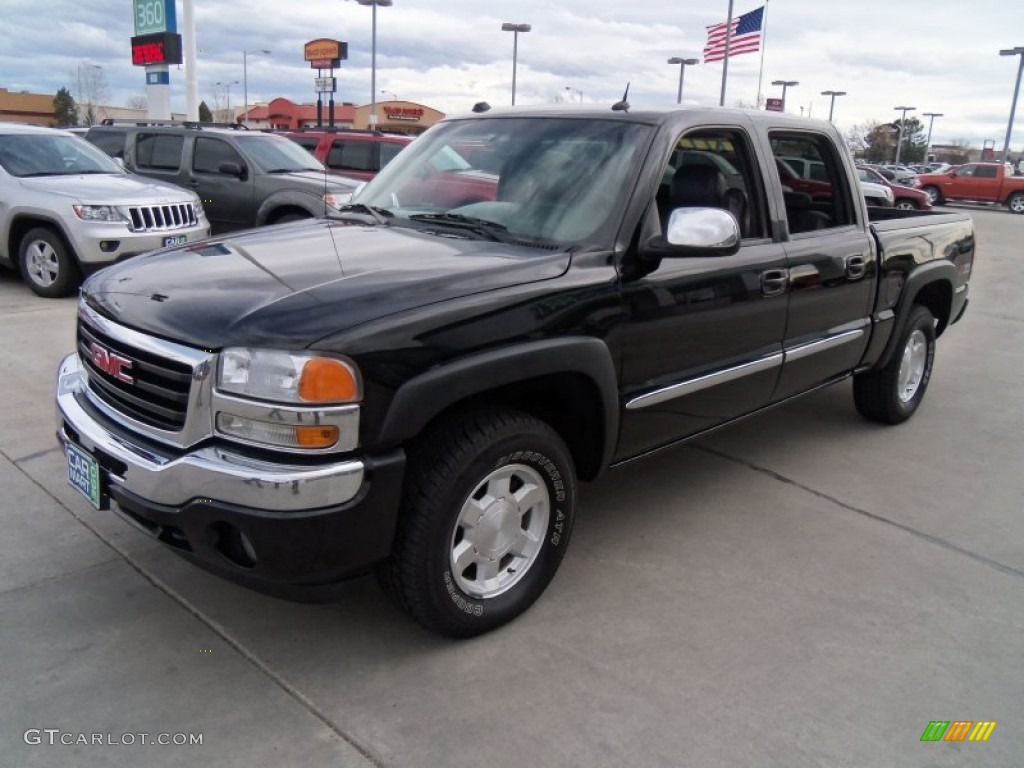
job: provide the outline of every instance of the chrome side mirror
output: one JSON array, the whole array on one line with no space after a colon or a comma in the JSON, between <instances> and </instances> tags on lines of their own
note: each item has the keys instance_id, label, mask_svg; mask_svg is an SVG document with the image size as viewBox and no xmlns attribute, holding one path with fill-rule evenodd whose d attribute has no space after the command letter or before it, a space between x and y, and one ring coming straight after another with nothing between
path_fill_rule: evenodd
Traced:
<instances>
[{"instance_id":1,"label":"chrome side mirror","mask_svg":"<svg viewBox=\"0 0 1024 768\"><path fill-rule=\"evenodd\" d=\"M679 255L731 255L738 251L741 239L738 222L730 212L719 208L678 208L671 212L664 239L669 249L664 255L669 256L675 252Z\"/></svg>"}]
</instances>

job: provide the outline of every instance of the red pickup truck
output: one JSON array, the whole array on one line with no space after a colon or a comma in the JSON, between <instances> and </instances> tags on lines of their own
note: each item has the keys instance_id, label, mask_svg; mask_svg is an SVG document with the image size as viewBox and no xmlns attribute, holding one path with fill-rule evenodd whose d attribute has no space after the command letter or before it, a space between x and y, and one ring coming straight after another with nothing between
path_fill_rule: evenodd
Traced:
<instances>
[{"instance_id":1,"label":"red pickup truck","mask_svg":"<svg viewBox=\"0 0 1024 768\"><path fill-rule=\"evenodd\" d=\"M1024 214L1024 177L1014 177L1008 164L989 162L979 162L959 166L943 173L925 174L920 176L921 190L929 196L933 204L941 204L947 200L963 200L993 203L1006 205L1012 213Z\"/></svg>"}]
</instances>

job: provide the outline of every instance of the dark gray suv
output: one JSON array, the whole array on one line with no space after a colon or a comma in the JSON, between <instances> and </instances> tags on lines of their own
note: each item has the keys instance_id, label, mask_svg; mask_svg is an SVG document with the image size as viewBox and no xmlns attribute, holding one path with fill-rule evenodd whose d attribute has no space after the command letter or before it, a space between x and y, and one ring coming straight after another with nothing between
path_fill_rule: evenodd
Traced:
<instances>
[{"instance_id":1,"label":"dark gray suv","mask_svg":"<svg viewBox=\"0 0 1024 768\"><path fill-rule=\"evenodd\" d=\"M299 146L282 136L247 130L242 127L223 128L194 123L108 121L89 129L85 138L114 158L120 158L130 172L179 185L198 193L215 234L263 225L323 216L347 202L359 181L326 174L322 164Z\"/></svg>"}]
</instances>

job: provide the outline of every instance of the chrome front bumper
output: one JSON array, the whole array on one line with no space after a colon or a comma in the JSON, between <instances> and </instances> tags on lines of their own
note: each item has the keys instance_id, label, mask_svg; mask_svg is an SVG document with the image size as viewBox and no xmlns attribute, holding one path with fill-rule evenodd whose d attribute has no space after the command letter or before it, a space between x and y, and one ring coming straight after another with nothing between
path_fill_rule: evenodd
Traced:
<instances>
[{"instance_id":1,"label":"chrome front bumper","mask_svg":"<svg viewBox=\"0 0 1024 768\"><path fill-rule=\"evenodd\" d=\"M304 511L343 504L356 497L363 485L365 469L364 462L357 460L311 465L290 465L263 461L216 446L201 447L182 453L174 453L167 449L141 445L107 426L87 405L86 374L76 353L64 358L59 367L57 393L57 436L63 448L71 441L93 454L103 454L125 470L117 472L107 470L109 483L153 504L180 507L194 500L222 502L250 508L283 512Z\"/></svg>"}]
</instances>

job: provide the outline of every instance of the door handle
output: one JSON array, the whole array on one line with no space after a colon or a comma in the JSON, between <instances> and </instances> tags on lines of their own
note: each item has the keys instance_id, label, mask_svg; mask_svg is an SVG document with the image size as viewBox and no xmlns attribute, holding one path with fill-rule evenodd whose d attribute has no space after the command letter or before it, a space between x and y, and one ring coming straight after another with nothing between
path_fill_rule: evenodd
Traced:
<instances>
[{"instance_id":1,"label":"door handle","mask_svg":"<svg viewBox=\"0 0 1024 768\"><path fill-rule=\"evenodd\" d=\"M860 279L866 274L866 259L860 254L847 257L845 261L845 269L847 277L852 280Z\"/></svg>"},{"instance_id":2,"label":"door handle","mask_svg":"<svg viewBox=\"0 0 1024 768\"><path fill-rule=\"evenodd\" d=\"M760 276L761 288L763 295L768 296L778 295L784 293L787 287L789 279L787 270L779 269L772 269L762 272Z\"/></svg>"}]
</instances>

